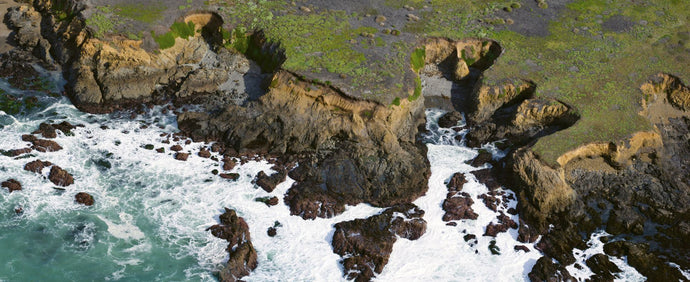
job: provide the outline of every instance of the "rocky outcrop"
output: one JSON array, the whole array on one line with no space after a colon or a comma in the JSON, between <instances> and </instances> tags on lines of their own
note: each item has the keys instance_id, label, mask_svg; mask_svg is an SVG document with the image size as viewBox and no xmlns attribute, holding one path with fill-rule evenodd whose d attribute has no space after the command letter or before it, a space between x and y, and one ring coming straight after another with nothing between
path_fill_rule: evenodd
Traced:
<instances>
[{"instance_id":1,"label":"rocky outcrop","mask_svg":"<svg viewBox=\"0 0 690 282\"><path fill-rule=\"evenodd\" d=\"M392 207L377 215L364 219L358 219L351 221L336 223L332 241L333 251L343 257L342 263L344 267L344 273L347 279L355 279L355 281L369 281L378 273L382 271L388 260L398 236L410 240L416 240L426 232L426 222L422 217L425 213L413 204L403 204Z\"/></svg>"},{"instance_id":2,"label":"rocky outcrop","mask_svg":"<svg viewBox=\"0 0 690 282\"><path fill-rule=\"evenodd\" d=\"M274 166L272 169L276 171L274 174L268 175L262 171L257 174L253 182L264 190L269 193L273 192L273 191L278 184L286 180L287 174L286 169L280 166Z\"/></svg>"},{"instance_id":3,"label":"rocky outcrop","mask_svg":"<svg viewBox=\"0 0 690 282\"><path fill-rule=\"evenodd\" d=\"M465 219L477 219L478 214L474 212L471 206L474 202L471 196L467 193L462 191L463 186L467 181L462 173L455 173L447 183L448 191L446 198L442 204L442 207L445 212L442 218L443 221L451 221Z\"/></svg>"},{"instance_id":4,"label":"rocky outcrop","mask_svg":"<svg viewBox=\"0 0 690 282\"><path fill-rule=\"evenodd\" d=\"M237 216L236 211L226 208L224 213L220 217L220 224L212 226L208 228L215 237L226 240L229 244L226 250L228 251L230 257L227 264L219 274L220 281L237 281L241 278L248 275L253 270L257 267L257 254L251 242L249 227L243 218Z\"/></svg>"},{"instance_id":5,"label":"rocky outcrop","mask_svg":"<svg viewBox=\"0 0 690 282\"><path fill-rule=\"evenodd\" d=\"M41 139L37 139L32 142L33 145L32 148L33 149L40 152L53 152L58 151L63 149L57 142L50 140Z\"/></svg>"},{"instance_id":6,"label":"rocky outcrop","mask_svg":"<svg viewBox=\"0 0 690 282\"><path fill-rule=\"evenodd\" d=\"M52 165L53 164L47 161L36 160L26 164L24 167L24 170L29 171L40 174L42 173L43 168L47 167Z\"/></svg>"},{"instance_id":7,"label":"rocky outcrop","mask_svg":"<svg viewBox=\"0 0 690 282\"><path fill-rule=\"evenodd\" d=\"M22 187L20 182L14 179L9 179L9 180L2 182L1 185L2 187L7 188L10 193L15 192L13 191L18 191L22 190Z\"/></svg>"},{"instance_id":8,"label":"rocky outcrop","mask_svg":"<svg viewBox=\"0 0 690 282\"><path fill-rule=\"evenodd\" d=\"M71 185L75 182L72 175L63 169L56 165L52 165L49 176L49 180L56 185L64 187Z\"/></svg>"},{"instance_id":9,"label":"rocky outcrop","mask_svg":"<svg viewBox=\"0 0 690 282\"><path fill-rule=\"evenodd\" d=\"M667 264L664 260L649 252L649 248L647 244L636 243L621 241L617 241L615 242L611 242L604 245L604 250L606 254L613 256L621 257L626 256L629 264L650 280L647 281L684 281L688 279L676 268Z\"/></svg>"},{"instance_id":10,"label":"rocky outcrop","mask_svg":"<svg viewBox=\"0 0 690 282\"><path fill-rule=\"evenodd\" d=\"M86 206L91 206L94 204L94 200L93 196L85 192L80 192L75 195L75 201L80 204L82 204Z\"/></svg>"},{"instance_id":11,"label":"rocky outcrop","mask_svg":"<svg viewBox=\"0 0 690 282\"><path fill-rule=\"evenodd\" d=\"M425 64L439 66L442 68L448 68L440 71L448 73L449 78L456 80L462 80L466 78L470 75L470 68L485 70L499 57L502 52L501 46L495 41L480 39L467 39L455 41L444 38L430 38L425 41L424 45L426 54ZM427 68L426 72L430 72Z\"/></svg>"}]
</instances>

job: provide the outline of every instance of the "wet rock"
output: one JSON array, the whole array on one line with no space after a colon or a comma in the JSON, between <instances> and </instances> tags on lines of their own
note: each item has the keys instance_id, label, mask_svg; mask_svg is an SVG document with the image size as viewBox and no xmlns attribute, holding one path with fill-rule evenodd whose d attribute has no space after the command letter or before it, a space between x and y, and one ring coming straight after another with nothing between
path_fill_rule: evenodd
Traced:
<instances>
[{"instance_id":1,"label":"wet rock","mask_svg":"<svg viewBox=\"0 0 690 282\"><path fill-rule=\"evenodd\" d=\"M61 150L62 148L59 144L54 141L42 139L37 139L32 142L33 144L32 149L33 149L40 152L53 152Z\"/></svg>"},{"instance_id":2,"label":"wet rock","mask_svg":"<svg viewBox=\"0 0 690 282\"><path fill-rule=\"evenodd\" d=\"M75 201L80 204L82 204L86 206L91 206L94 204L94 200L93 196L85 192L80 192L75 195Z\"/></svg>"},{"instance_id":3,"label":"wet rock","mask_svg":"<svg viewBox=\"0 0 690 282\"><path fill-rule=\"evenodd\" d=\"M234 181L238 179L240 175L237 173L223 173L219 174L219 176L224 179L234 180L232 181Z\"/></svg>"},{"instance_id":4,"label":"wet rock","mask_svg":"<svg viewBox=\"0 0 690 282\"><path fill-rule=\"evenodd\" d=\"M50 172L49 176L49 180L56 185L64 187L68 186L73 184L74 182L73 176L63 169L56 165L53 165Z\"/></svg>"},{"instance_id":5,"label":"wet rock","mask_svg":"<svg viewBox=\"0 0 690 282\"><path fill-rule=\"evenodd\" d=\"M285 181L287 174L286 169L278 166L274 166L273 169L277 171L269 176L265 172L261 171L257 174L253 182L267 192L271 193L279 183Z\"/></svg>"},{"instance_id":6,"label":"wet rock","mask_svg":"<svg viewBox=\"0 0 690 282\"><path fill-rule=\"evenodd\" d=\"M165 151L165 149L163 148L160 148L156 149L156 152L159 153L164 153Z\"/></svg>"},{"instance_id":7,"label":"wet rock","mask_svg":"<svg viewBox=\"0 0 690 282\"><path fill-rule=\"evenodd\" d=\"M533 243L538 239L540 235L536 229L532 228L521 219L518 221L520 221L518 233L518 241L524 243Z\"/></svg>"},{"instance_id":8,"label":"wet rock","mask_svg":"<svg viewBox=\"0 0 690 282\"><path fill-rule=\"evenodd\" d=\"M446 186L448 187L449 192L457 192L462 191L463 186L467 183L467 181L463 173L455 173L451 178Z\"/></svg>"},{"instance_id":9,"label":"wet rock","mask_svg":"<svg viewBox=\"0 0 690 282\"><path fill-rule=\"evenodd\" d=\"M376 273L381 273L388 260L398 236L411 240L416 240L426 232L426 221L422 219L424 212L412 204L404 204L394 206L377 215L368 218L336 223L332 243L333 251L343 257L344 273L347 279L355 279L359 281L367 281L372 279Z\"/></svg>"},{"instance_id":10,"label":"wet rock","mask_svg":"<svg viewBox=\"0 0 690 282\"><path fill-rule=\"evenodd\" d=\"M618 241L614 242L610 242L604 245L604 252L610 256L627 257L628 264L633 267L643 275L650 279L650 281L685 281L686 279L678 269L667 264L665 260L650 252L649 251L649 245L642 243L635 243L624 241Z\"/></svg>"},{"instance_id":11,"label":"wet rock","mask_svg":"<svg viewBox=\"0 0 690 282\"><path fill-rule=\"evenodd\" d=\"M447 197L444 201L442 205L443 210L446 212L441 220L448 221L466 219L477 219L478 214L474 212L471 206L474 202L471 197L468 193L462 192L456 193L450 192Z\"/></svg>"},{"instance_id":12,"label":"wet rock","mask_svg":"<svg viewBox=\"0 0 690 282\"><path fill-rule=\"evenodd\" d=\"M476 235L472 234L467 234L463 236L464 241L469 242L471 240L476 240Z\"/></svg>"},{"instance_id":13,"label":"wet rock","mask_svg":"<svg viewBox=\"0 0 690 282\"><path fill-rule=\"evenodd\" d=\"M203 149L199 151L198 156L204 158L210 158L211 156L211 155L210 151L206 150L207 149Z\"/></svg>"},{"instance_id":14,"label":"wet rock","mask_svg":"<svg viewBox=\"0 0 690 282\"><path fill-rule=\"evenodd\" d=\"M501 199L496 191L491 191L491 192L478 196L478 198L482 199L485 206L495 212L499 211L498 210L499 205L501 205Z\"/></svg>"},{"instance_id":15,"label":"wet rock","mask_svg":"<svg viewBox=\"0 0 690 282\"><path fill-rule=\"evenodd\" d=\"M449 226L457 226L457 223L455 222L447 222L446 225Z\"/></svg>"},{"instance_id":16,"label":"wet rock","mask_svg":"<svg viewBox=\"0 0 690 282\"><path fill-rule=\"evenodd\" d=\"M188 153L183 153L179 152L175 154L175 159L181 161L186 161L188 159L189 155Z\"/></svg>"},{"instance_id":17,"label":"wet rock","mask_svg":"<svg viewBox=\"0 0 690 282\"><path fill-rule=\"evenodd\" d=\"M267 231L267 235L270 237L273 237L277 235L277 229L273 227L269 227Z\"/></svg>"},{"instance_id":18,"label":"wet rock","mask_svg":"<svg viewBox=\"0 0 690 282\"><path fill-rule=\"evenodd\" d=\"M264 203L265 204L268 206L274 206L280 203L278 197L274 196L272 197L264 197L256 198L255 201Z\"/></svg>"},{"instance_id":19,"label":"wet rock","mask_svg":"<svg viewBox=\"0 0 690 282\"><path fill-rule=\"evenodd\" d=\"M492 174L491 169L486 168L488 169L484 169L470 172L472 173L476 178L479 183L486 185L489 189L490 190L495 190L501 187L501 186L497 180L496 180Z\"/></svg>"},{"instance_id":20,"label":"wet rock","mask_svg":"<svg viewBox=\"0 0 690 282\"><path fill-rule=\"evenodd\" d=\"M39 129L31 133L34 134L40 134L45 138L52 139L57 137L56 129L52 126L52 125L44 123L39 124Z\"/></svg>"},{"instance_id":21,"label":"wet rock","mask_svg":"<svg viewBox=\"0 0 690 282\"><path fill-rule=\"evenodd\" d=\"M612 281L616 278L613 273L620 273L621 271L616 265L609 260L608 256L601 254L596 254L586 260L586 264L590 269L591 271L595 273L595 277L593 277L593 280L604 281Z\"/></svg>"},{"instance_id":22,"label":"wet rock","mask_svg":"<svg viewBox=\"0 0 690 282\"><path fill-rule=\"evenodd\" d=\"M19 191L22 190L22 187L20 182L14 179L9 179L9 180L2 182L1 185L3 187L8 188L9 192Z\"/></svg>"},{"instance_id":23,"label":"wet rock","mask_svg":"<svg viewBox=\"0 0 690 282\"><path fill-rule=\"evenodd\" d=\"M223 158L223 170L224 170L228 171L233 169L236 165L236 163L233 159L229 158L225 158L224 160Z\"/></svg>"},{"instance_id":24,"label":"wet rock","mask_svg":"<svg viewBox=\"0 0 690 282\"><path fill-rule=\"evenodd\" d=\"M526 253L531 251L530 250L528 247L527 247L523 245L516 245L515 244L514 249L517 253L517 251L522 251Z\"/></svg>"},{"instance_id":25,"label":"wet rock","mask_svg":"<svg viewBox=\"0 0 690 282\"><path fill-rule=\"evenodd\" d=\"M43 169L44 168L52 165L52 163L45 161L36 160L26 164L24 167L24 171L25 170L41 174Z\"/></svg>"},{"instance_id":26,"label":"wet rock","mask_svg":"<svg viewBox=\"0 0 690 282\"><path fill-rule=\"evenodd\" d=\"M249 228L245 220L237 215L235 211L225 208L225 212L220 217L220 224L209 227L205 230L210 231L215 237L226 240L229 244L226 249L230 257L226 266L221 271L219 275L221 281L236 281L248 274L257 267L257 254L251 242Z\"/></svg>"},{"instance_id":27,"label":"wet rock","mask_svg":"<svg viewBox=\"0 0 690 282\"><path fill-rule=\"evenodd\" d=\"M27 134L21 136L22 140L23 141L28 142L32 142L38 139L33 135Z\"/></svg>"},{"instance_id":28,"label":"wet rock","mask_svg":"<svg viewBox=\"0 0 690 282\"><path fill-rule=\"evenodd\" d=\"M30 148L24 148L22 149L14 149L7 151L0 151L3 155L10 157L16 157L20 155L29 153L33 150Z\"/></svg>"},{"instance_id":29,"label":"wet rock","mask_svg":"<svg viewBox=\"0 0 690 282\"><path fill-rule=\"evenodd\" d=\"M298 215L305 219L315 219L316 217L329 218L341 213L345 211L345 204L342 202L327 194L312 194L298 193L290 188L284 198L284 202L290 206L291 215Z\"/></svg>"},{"instance_id":30,"label":"wet rock","mask_svg":"<svg viewBox=\"0 0 690 282\"><path fill-rule=\"evenodd\" d=\"M170 150L173 151L178 152L183 150L182 146L176 144L176 145L171 146Z\"/></svg>"},{"instance_id":31,"label":"wet rock","mask_svg":"<svg viewBox=\"0 0 690 282\"><path fill-rule=\"evenodd\" d=\"M551 282L564 281L576 281L565 268L564 266L553 262L551 257L545 256L539 258L534 266L528 276L531 281L547 281Z\"/></svg>"},{"instance_id":32,"label":"wet rock","mask_svg":"<svg viewBox=\"0 0 690 282\"><path fill-rule=\"evenodd\" d=\"M498 233L505 232L509 229L514 229L518 228L518 224L508 216L501 212L497 217L499 223L490 223L486 228L484 236L488 236L495 237Z\"/></svg>"},{"instance_id":33,"label":"wet rock","mask_svg":"<svg viewBox=\"0 0 690 282\"><path fill-rule=\"evenodd\" d=\"M480 149L477 157L467 163L474 167L478 167L482 166L487 163L493 161L493 156L489 151L482 149Z\"/></svg>"},{"instance_id":34,"label":"wet rock","mask_svg":"<svg viewBox=\"0 0 690 282\"><path fill-rule=\"evenodd\" d=\"M456 126L457 126L458 122L462 120L463 118L462 114L456 111L452 111L445 114L441 117L440 117L438 121L439 127L444 128L450 128Z\"/></svg>"}]
</instances>

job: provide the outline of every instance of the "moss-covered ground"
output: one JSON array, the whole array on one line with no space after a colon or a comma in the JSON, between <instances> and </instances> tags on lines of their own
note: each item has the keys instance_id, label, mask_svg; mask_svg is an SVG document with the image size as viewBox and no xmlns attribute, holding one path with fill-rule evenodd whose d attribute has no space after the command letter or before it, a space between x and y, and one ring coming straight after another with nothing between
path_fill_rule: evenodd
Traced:
<instances>
[{"instance_id":1,"label":"moss-covered ground","mask_svg":"<svg viewBox=\"0 0 690 282\"><path fill-rule=\"evenodd\" d=\"M622 140L635 131L651 129L651 125L638 114L643 97L638 87L651 75L661 72L673 73L685 81L690 80L690 0L650 0L628 1L598 0L488 0L482 1L460 0L424 0L332 1L314 0L278 1L258 0L161 0L141 9L119 0L106 7L115 13L117 20L134 21L151 30L170 27L178 15L197 10L212 10L223 16L226 35L236 34L238 29L248 31L263 30L268 40L279 42L287 55L283 67L350 91L353 95L391 105L403 98L416 99L418 92L412 69L419 67L419 53L414 51L419 42L430 35L453 38L483 37L497 40L505 51L492 67L485 72L483 83L490 84L513 78L532 79L537 85L536 96L556 98L574 107L582 117L573 127L540 139L533 148L546 162L553 163L559 155L584 143ZM114 17L101 13L94 13L93 25L109 29L99 34L125 32L109 22ZM156 12L161 3L168 10ZM246 46L246 44L228 44L227 46Z\"/></svg>"}]
</instances>

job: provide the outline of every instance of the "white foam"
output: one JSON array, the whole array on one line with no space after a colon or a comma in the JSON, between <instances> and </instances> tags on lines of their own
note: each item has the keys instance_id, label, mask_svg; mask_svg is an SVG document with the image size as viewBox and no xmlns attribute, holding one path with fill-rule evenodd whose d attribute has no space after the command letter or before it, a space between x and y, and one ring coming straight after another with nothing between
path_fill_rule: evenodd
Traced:
<instances>
[{"instance_id":1,"label":"white foam","mask_svg":"<svg viewBox=\"0 0 690 282\"><path fill-rule=\"evenodd\" d=\"M588 259L597 254L604 254L604 244L601 240L601 237L609 236L611 235L604 231L598 231L593 233L587 243L588 249L585 250L573 249L573 254L577 262L565 267L571 275L579 281L584 281L591 277L594 273L588 268L585 262ZM614 274L615 278L615 281L644 281L647 279L635 269L627 264L626 259L621 259L614 256L608 256L609 260L623 271L620 273ZM575 268L575 264L579 265L582 269Z\"/></svg>"},{"instance_id":2,"label":"white foam","mask_svg":"<svg viewBox=\"0 0 690 282\"><path fill-rule=\"evenodd\" d=\"M123 223L117 224L107 219L103 216L99 215L96 216L105 223L108 227L107 229L109 233L117 238L127 240L132 239L136 240L145 238L145 234L136 226L132 222L132 216L126 213L122 212L119 215L120 221Z\"/></svg>"}]
</instances>

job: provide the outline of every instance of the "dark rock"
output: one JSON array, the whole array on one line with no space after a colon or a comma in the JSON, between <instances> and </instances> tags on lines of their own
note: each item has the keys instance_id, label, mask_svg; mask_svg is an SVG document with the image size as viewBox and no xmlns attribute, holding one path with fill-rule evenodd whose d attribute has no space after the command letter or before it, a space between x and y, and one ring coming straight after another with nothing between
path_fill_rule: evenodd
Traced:
<instances>
[{"instance_id":1,"label":"dark rock","mask_svg":"<svg viewBox=\"0 0 690 282\"><path fill-rule=\"evenodd\" d=\"M530 252L529 248L523 245L516 245L515 244L514 249L517 253L517 251L521 251L526 252L524 253Z\"/></svg>"},{"instance_id":2,"label":"dark rock","mask_svg":"<svg viewBox=\"0 0 690 282\"><path fill-rule=\"evenodd\" d=\"M159 153L164 153L165 151L165 149L161 147L161 148L156 149L156 152Z\"/></svg>"},{"instance_id":3,"label":"dark rock","mask_svg":"<svg viewBox=\"0 0 690 282\"><path fill-rule=\"evenodd\" d=\"M498 196L497 198L497 194L495 191L491 191L491 192L477 196L481 199L482 199L485 206L495 212L499 211L498 210L498 206L501 204L501 200Z\"/></svg>"},{"instance_id":4,"label":"dark rock","mask_svg":"<svg viewBox=\"0 0 690 282\"><path fill-rule=\"evenodd\" d=\"M45 138L52 139L57 137L56 130L52 125L46 123L42 123L39 125L39 129L31 133L34 134L40 134Z\"/></svg>"},{"instance_id":5,"label":"dark rock","mask_svg":"<svg viewBox=\"0 0 690 282\"><path fill-rule=\"evenodd\" d=\"M204 158L209 158L211 157L211 153L207 150L205 149L203 149L199 151L198 156Z\"/></svg>"},{"instance_id":6,"label":"dark rock","mask_svg":"<svg viewBox=\"0 0 690 282\"><path fill-rule=\"evenodd\" d=\"M624 241L616 241L614 242L610 242L604 245L604 252L609 255L620 257L627 257L628 264L633 267L643 275L647 277L651 281L685 281L687 280L678 269L667 264L665 260L650 252L649 251L649 245L642 243L635 243Z\"/></svg>"},{"instance_id":7,"label":"dark rock","mask_svg":"<svg viewBox=\"0 0 690 282\"><path fill-rule=\"evenodd\" d=\"M471 161L467 162L472 166L475 167L479 167L483 165L492 161L493 161L493 155L489 152L486 150L480 149L479 152L478 156ZM476 175L479 180L479 178L476 174L475 177Z\"/></svg>"},{"instance_id":8,"label":"dark rock","mask_svg":"<svg viewBox=\"0 0 690 282\"><path fill-rule=\"evenodd\" d=\"M179 152L175 154L175 159L181 161L186 161L188 159L189 155L188 153L183 153Z\"/></svg>"},{"instance_id":9,"label":"dark rock","mask_svg":"<svg viewBox=\"0 0 690 282\"><path fill-rule=\"evenodd\" d=\"M267 231L267 235L270 237L273 237L277 235L277 229L273 227L269 227Z\"/></svg>"},{"instance_id":10,"label":"dark rock","mask_svg":"<svg viewBox=\"0 0 690 282\"><path fill-rule=\"evenodd\" d=\"M236 165L236 163L233 159L229 158L225 158L224 160L223 158L223 170L224 170L228 171L233 169Z\"/></svg>"},{"instance_id":11,"label":"dark rock","mask_svg":"<svg viewBox=\"0 0 690 282\"><path fill-rule=\"evenodd\" d=\"M9 179L9 180L2 182L1 185L3 187L8 188L9 192L17 191L22 190L22 187L20 182L14 179Z\"/></svg>"},{"instance_id":12,"label":"dark rock","mask_svg":"<svg viewBox=\"0 0 690 282\"><path fill-rule=\"evenodd\" d=\"M20 155L29 153L33 150L30 148L24 148L22 149L15 149L7 151L1 151L3 155L11 157L16 157Z\"/></svg>"},{"instance_id":13,"label":"dark rock","mask_svg":"<svg viewBox=\"0 0 690 282\"><path fill-rule=\"evenodd\" d=\"M607 255L601 254L596 254L586 260L586 264L595 275L597 280L606 281L613 281L615 278L614 273L618 273L622 271L613 263L609 259Z\"/></svg>"},{"instance_id":14,"label":"dark rock","mask_svg":"<svg viewBox=\"0 0 690 282\"><path fill-rule=\"evenodd\" d=\"M451 111L442 116L438 121L439 127L444 128L449 128L453 127L457 125L458 121L462 120L463 118L462 114L456 111Z\"/></svg>"},{"instance_id":15,"label":"dark rock","mask_svg":"<svg viewBox=\"0 0 690 282\"><path fill-rule=\"evenodd\" d=\"M56 185L64 187L68 186L73 184L74 182L73 176L66 171L59 167L60 166L53 165L50 172L49 176L49 180Z\"/></svg>"},{"instance_id":16,"label":"dark rock","mask_svg":"<svg viewBox=\"0 0 690 282\"><path fill-rule=\"evenodd\" d=\"M442 219L444 221L448 221L466 219L477 219L478 214L474 212L471 206L474 202L469 194L462 192L458 193L454 193L450 192L444 201L442 207L445 213Z\"/></svg>"},{"instance_id":17,"label":"dark rock","mask_svg":"<svg viewBox=\"0 0 690 282\"><path fill-rule=\"evenodd\" d=\"M284 202L290 206L291 215L298 215L305 219L315 219L316 217L329 218L341 213L345 211L345 204L333 197L327 194L309 193L310 194L299 193L290 188L284 198Z\"/></svg>"},{"instance_id":18,"label":"dark rock","mask_svg":"<svg viewBox=\"0 0 690 282\"><path fill-rule=\"evenodd\" d=\"M278 197L274 196L272 197L266 197L256 198L255 201L264 203L265 204L268 206L274 206L280 203Z\"/></svg>"},{"instance_id":19,"label":"dark rock","mask_svg":"<svg viewBox=\"0 0 690 282\"><path fill-rule=\"evenodd\" d=\"M449 226L457 226L457 223L455 222L447 222L446 225Z\"/></svg>"},{"instance_id":20,"label":"dark rock","mask_svg":"<svg viewBox=\"0 0 690 282\"><path fill-rule=\"evenodd\" d=\"M234 180L232 181L234 181L238 179L240 175L237 173L223 173L219 174L219 176L224 179Z\"/></svg>"},{"instance_id":21,"label":"dark rock","mask_svg":"<svg viewBox=\"0 0 690 282\"><path fill-rule=\"evenodd\" d=\"M38 139L33 135L27 134L21 136L22 140L23 141L28 142L32 142Z\"/></svg>"},{"instance_id":22,"label":"dark rock","mask_svg":"<svg viewBox=\"0 0 690 282\"><path fill-rule=\"evenodd\" d=\"M94 203L94 198L89 194L84 192L80 192L75 195L75 201L80 204L82 204L88 206L92 206Z\"/></svg>"},{"instance_id":23,"label":"dark rock","mask_svg":"<svg viewBox=\"0 0 690 282\"><path fill-rule=\"evenodd\" d=\"M426 222L422 218L424 212L412 204L403 204L394 206L377 215L364 219L358 219L351 221L336 223L332 243L333 251L343 257L344 272L347 279L357 279L357 281L364 281L371 280L376 273L380 273L387 263L397 236L411 240L416 240L426 232Z\"/></svg>"},{"instance_id":24,"label":"dark rock","mask_svg":"<svg viewBox=\"0 0 690 282\"><path fill-rule=\"evenodd\" d=\"M486 227L484 236L488 236L495 237L498 233L505 232L512 227L514 229L518 227L516 223L511 219L507 216L502 213L497 216L498 223L491 223Z\"/></svg>"},{"instance_id":25,"label":"dark rock","mask_svg":"<svg viewBox=\"0 0 690 282\"><path fill-rule=\"evenodd\" d=\"M488 248L492 254L493 255L500 255L500 248L496 245L496 241L495 240L491 240L489 244Z\"/></svg>"},{"instance_id":26,"label":"dark rock","mask_svg":"<svg viewBox=\"0 0 690 282\"><path fill-rule=\"evenodd\" d=\"M26 164L24 167L24 171L25 170L37 173L42 173L42 169L44 168L52 165L52 163L45 161L36 160Z\"/></svg>"},{"instance_id":27,"label":"dark rock","mask_svg":"<svg viewBox=\"0 0 690 282\"><path fill-rule=\"evenodd\" d=\"M610 213L606 229L606 233L607 232L611 234L616 235L623 233L631 233L635 234L640 235L644 232L644 217L638 213L634 211L631 207L625 206L620 209L612 210Z\"/></svg>"},{"instance_id":28,"label":"dark rock","mask_svg":"<svg viewBox=\"0 0 690 282\"><path fill-rule=\"evenodd\" d=\"M452 192L457 192L462 191L463 186L467 183L467 181L463 173L455 173L451 178L446 186L447 186L449 191Z\"/></svg>"},{"instance_id":29,"label":"dark rock","mask_svg":"<svg viewBox=\"0 0 690 282\"><path fill-rule=\"evenodd\" d=\"M274 166L273 169L277 171L277 172L270 175L270 176L261 171L257 174L253 182L267 192L271 193L279 183L285 181L287 174L286 170L283 168L278 166Z\"/></svg>"},{"instance_id":30,"label":"dark rock","mask_svg":"<svg viewBox=\"0 0 690 282\"><path fill-rule=\"evenodd\" d=\"M178 152L183 150L182 146L175 144L177 145L173 145L170 149L172 151Z\"/></svg>"},{"instance_id":31,"label":"dark rock","mask_svg":"<svg viewBox=\"0 0 690 282\"><path fill-rule=\"evenodd\" d=\"M257 254L251 242L249 228L245 220L237 215L235 211L226 208L224 213L220 217L220 224L209 227L206 230L211 232L215 237L226 240L229 244L226 249L229 254L229 260L227 264L221 271L219 275L221 281L235 281L247 275L257 267Z\"/></svg>"},{"instance_id":32,"label":"dark rock","mask_svg":"<svg viewBox=\"0 0 690 282\"><path fill-rule=\"evenodd\" d=\"M37 139L32 142L33 144L32 149L33 149L40 152L53 152L61 150L62 148L59 144L54 141L42 139Z\"/></svg>"},{"instance_id":33,"label":"dark rock","mask_svg":"<svg viewBox=\"0 0 690 282\"><path fill-rule=\"evenodd\" d=\"M540 235L537 231L536 229L532 228L521 219L518 221L520 221L517 240L520 242L525 243L533 243L537 240Z\"/></svg>"},{"instance_id":34,"label":"dark rock","mask_svg":"<svg viewBox=\"0 0 690 282\"><path fill-rule=\"evenodd\" d=\"M483 169L481 170L474 171L470 172L475 176L479 183L486 185L489 189L490 190L495 190L501 187L501 186L492 175L491 169Z\"/></svg>"},{"instance_id":35,"label":"dark rock","mask_svg":"<svg viewBox=\"0 0 690 282\"><path fill-rule=\"evenodd\" d=\"M537 260L537 262L530 272L528 276L531 281L547 281L551 282L564 281L576 281L565 268L564 266L553 262L551 258L547 256L543 256Z\"/></svg>"},{"instance_id":36,"label":"dark rock","mask_svg":"<svg viewBox=\"0 0 690 282\"><path fill-rule=\"evenodd\" d=\"M472 240L476 240L476 235L472 234L467 234L463 236L464 241L468 242L468 241Z\"/></svg>"},{"instance_id":37,"label":"dark rock","mask_svg":"<svg viewBox=\"0 0 690 282\"><path fill-rule=\"evenodd\" d=\"M155 148L153 144L147 144L143 146L144 149L149 150L153 150Z\"/></svg>"}]
</instances>

